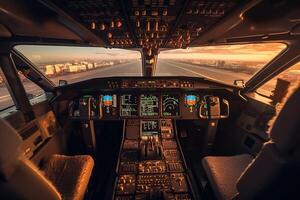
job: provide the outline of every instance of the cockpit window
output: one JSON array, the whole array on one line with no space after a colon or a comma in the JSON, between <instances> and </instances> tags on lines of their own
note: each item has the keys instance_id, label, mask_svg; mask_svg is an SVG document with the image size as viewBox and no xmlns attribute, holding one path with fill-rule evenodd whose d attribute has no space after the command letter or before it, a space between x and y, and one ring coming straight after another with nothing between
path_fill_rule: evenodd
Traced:
<instances>
[{"instance_id":1,"label":"cockpit window","mask_svg":"<svg viewBox=\"0 0 300 200\"><path fill-rule=\"evenodd\" d=\"M85 47L63 46L30 45L19 45L14 48L22 54L34 64L39 71L40 71L50 79L57 85L59 84L59 80L65 80L69 83L73 83L89 79L101 77L120 76L142 76L142 68L141 53L138 51L119 49L111 49L99 47Z\"/></svg>"},{"instance_id":2,"label":"cockpit window","mask_svg":"<svg viewBox=\"0 0 300 200\"><path fill-rule=\"evenodd\" d=\"M186 49L181 49L162 51L159 53L156 72L156 76L183 76L204 77L216 80L230 84L233 84L235 80L243 80L246 82L258 71L269 62L284 49L285 49L286 45L281 43L259 43L255 44L231 45L199 47L194 47Z\"/></svg>"},{"instance_id":3,"label":"cockpit window","mask_svg":"<svg viewBox=\"0 0 300 200\"><path fill-rule=\"evenodd\" d=\"M194 47L186 49L161 50L158 56L155 76L180 76L203 77L217 80L229 84L233 84L235 80L242 80L245 82L283 50L287 45L280 43L257 43L255 44L230 45L199 47ZM14 48L21 53L28 59L35 64L37 69L50 78L57 86L60 79L72 83L93 78L116 76L142 76L142 66L141 53L137 51L121 49L111 49L99 47L52 46L44 45L19 45Z\"/></svg>"}]
</instances>

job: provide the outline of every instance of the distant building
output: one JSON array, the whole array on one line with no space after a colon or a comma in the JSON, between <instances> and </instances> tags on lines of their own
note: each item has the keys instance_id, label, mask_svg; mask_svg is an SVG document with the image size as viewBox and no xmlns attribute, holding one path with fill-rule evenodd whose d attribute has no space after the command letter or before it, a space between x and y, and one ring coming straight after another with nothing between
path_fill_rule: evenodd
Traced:
<instances>
[{"instance_id":1,"label":"distant building","mask_svg":"<svg viewBox=\"0 0 300 200\"><path fill-rule=\"evenodd\" d=\"M46 65L45 68L45 75L50 76L52 76L56 74L55 67L52 65Z\"/></svg>"}]
</instances>

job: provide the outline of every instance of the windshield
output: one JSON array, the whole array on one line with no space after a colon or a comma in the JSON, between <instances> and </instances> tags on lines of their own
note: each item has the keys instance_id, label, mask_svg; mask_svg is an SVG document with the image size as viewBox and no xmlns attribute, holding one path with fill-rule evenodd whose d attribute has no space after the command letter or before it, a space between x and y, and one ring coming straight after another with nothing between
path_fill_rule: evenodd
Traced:
<instances>
[{"instance_id":1,"label":"windshield","mask_svg":"<svg viewBox=\"0 0 300 200\"><path fill-rule=\"evenodd\" d=\"M280 43L261 43L257 44L229 45L218 46L196 47L185 49L179 49L163 51L159 53L155 76L182 76L205 77L230 84L233 84L234 80L242 80L246 81L270 61L284 49L287 45ZM58 86L59 80L65 80L69 83L72 83L93 78L101 77L120 76L142 76L142 66L141 53L138 51L119 49L112 49L97 47L52 46L38 45L19 45L14 48L21 53L37 66L38 69Z\"/></svg>"},{"instance_id":2,"label":"windshield","mask_svg":"<svg viewBox=\"0 0 300 200\"><path fill-rule=\"evenodd\" d=\"M142 76L142 68L141 53L138 51L119 49L111 49L99 47L85 47L63 46L27 45L19 45L14 48L21 53L35 65L39 71L40 71L58 86L59 80L65 80L69 83L72 83L93 78L115 76Z\"/></svg>"},{"instance_id":3,"label":"windshield","mask_svg":"<svg viewBox=\"0 0 300 200\"><path fill-rule=\"evenodd\" d=\"M244 80L245 82L250 79L253 75L269 62L287 46L281 43L260 43L258 44L228 45L203 47L196 47L185 49L181 49L162 51L159 53L156 72L156 76L182 76L205 77L230 84L234 84L234 80Z\"/></svg>"}]
</instances>

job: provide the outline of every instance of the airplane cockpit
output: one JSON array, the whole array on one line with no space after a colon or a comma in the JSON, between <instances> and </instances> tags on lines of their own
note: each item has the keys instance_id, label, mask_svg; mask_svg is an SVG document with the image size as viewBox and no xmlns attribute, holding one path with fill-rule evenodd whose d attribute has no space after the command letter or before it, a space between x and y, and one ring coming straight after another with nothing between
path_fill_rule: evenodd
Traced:
<instances>
[{"instance_id":1,"label":"airplane cockpit","mask_svg":"<svg viewBox=\"0 0 300 200\"><path fill-rule=\"evenodd\" d=\"M300 6L297 1L275 0L215 0L49 0L1 0L0 6L0 199L33 200L92 200L96 199L111 200L251 200L274 199L299 199L298 184L300 177L299 164L300 74Z\"/></svg>"}]
</instances>

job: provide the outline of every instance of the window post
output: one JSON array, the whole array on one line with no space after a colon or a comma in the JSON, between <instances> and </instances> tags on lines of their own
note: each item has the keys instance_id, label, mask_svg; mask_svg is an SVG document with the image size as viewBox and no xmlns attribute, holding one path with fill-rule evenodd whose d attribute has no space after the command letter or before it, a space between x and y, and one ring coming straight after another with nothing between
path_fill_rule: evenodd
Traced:
<instances>
[{"instance_id":1,"label":"window post","mask_svg":"<svg viewBox=\"0 0 300 200\"><path fill-rule=\"evenodd\" d=\"M0 55L0 65L6 80L8 84L8 88L16 105L16 108L23 112L24 114L25 120L28 121L32 120L34 118L34 114L32 110L32 108L26 94L25 90L21 81L19 77L14 63L12 59L11 58L9 53L3 53L1 54Z\"/></svg>"}]
</instances>

